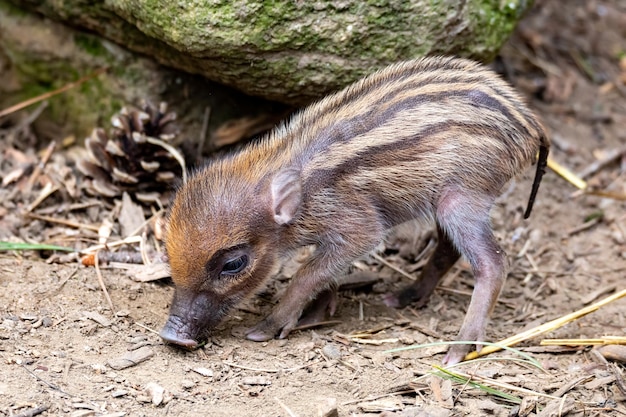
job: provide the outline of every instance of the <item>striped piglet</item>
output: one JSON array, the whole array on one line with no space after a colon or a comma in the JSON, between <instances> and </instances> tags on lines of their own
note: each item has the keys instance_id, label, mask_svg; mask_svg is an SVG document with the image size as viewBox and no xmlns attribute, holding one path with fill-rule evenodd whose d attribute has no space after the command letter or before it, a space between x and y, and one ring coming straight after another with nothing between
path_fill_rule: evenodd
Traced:
<instances>
[{"instance_id":1,"label":"striped piglet","mask_svg":"<svg viewBox=\"0 0 626 417\"><path fill-rule=\"evenodd\" d=\"M195 348L234 306L260 286L269 277L282 256L299 247L315 244L316 250L298 269L278 306L246 335L249 339L258 341L287 336L296 325L304 307L322 293L328 294L338 276L344 272L353 260L373 250L391 227L416 218L437 225L438 245L418 282L383 299L388 306L399 308L414 302L424 305L438 282L462 254L470 262L476 281L469 307L457 339L483 342L488 318L503 285L507 271L507 260L490 227L490 211L504 184L533 163L539 151L536 175L525 216L530 212L545 167L549 144L543 127L514 90L490 70L470 60L436 57L398 63L371 75L301 111L258 142L240 152L218 159L196 173L178 192L168 217L166 248L176 289L168 321L160 334L166 342ZM469 352L471 345L451 345L443 363L458 363ZM330 309L334 311L333 297L325 297Z\"/></svg>"}]
</instances>

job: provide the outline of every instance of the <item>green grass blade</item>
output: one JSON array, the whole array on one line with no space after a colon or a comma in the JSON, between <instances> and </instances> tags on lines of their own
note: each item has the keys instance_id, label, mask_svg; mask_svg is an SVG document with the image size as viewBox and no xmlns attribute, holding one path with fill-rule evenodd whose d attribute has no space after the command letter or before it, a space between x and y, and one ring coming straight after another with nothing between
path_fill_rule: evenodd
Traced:
<instances>
[{"instance_id":1,"label":"green grass blade","mask_svg":"<svg viewBox=\"0 0 626 417\"><path fill-rule=\"evenodd\" d=\"M20 242L10 242L0 241L0 251L14 251L37 250L53 250L60 251L75 252L75 249L61 246L45 244L35 244Z\"/></svg>"}]
</instances>

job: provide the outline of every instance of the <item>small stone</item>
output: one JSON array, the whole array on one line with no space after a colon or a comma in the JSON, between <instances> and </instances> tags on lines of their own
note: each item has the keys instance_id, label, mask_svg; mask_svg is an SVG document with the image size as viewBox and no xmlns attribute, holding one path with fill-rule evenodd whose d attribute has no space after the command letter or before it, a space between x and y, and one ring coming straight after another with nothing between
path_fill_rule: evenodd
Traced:
<instances>
[{"instance_id":1,"label":"small stone","mask_svg":"<svg viewBox=\"0 0 626 417\"><path fill-rule=\"evenodd\" d=\"M267 378L262 376L253 376L251 377L244 377L242 380L242 384L246 385L255 386L264 386L271 385L271 381Z\"/></svg>"},{"instance_id":2,"label":"small stone","mask_svg":"<svg viewBox=\"0 0 626 417\"><path fill-rule=\"evenodd\" d=\"M165 391L163 387L154 382L149 382L146 386L144 390L149 396L151 398L151 402L156 406L158 406L163 403L164 395Z\"/></svg>"},{"instance_id":3,"label":"small stone","mask_svg":"<svg viewBox=\"0 0 626 417\"><path fill-rule=\"evenodd\" d=\"M104 327L108 327L111 326L112 322L101 314L96 312L94 312L84 311L83 314L85 317L94 321Z\"/></svg>"},{"instance_id":4,"label":"small stone","mask_svg":"<svg viewBox=\"0 0 626 417\"><path fill-rule=\"evenodd\" d=\"M153 350L149 346L145 346L136 350L128 352L123 356L119 358L112 359L107 362L107 365L113 369L119 370L134 366L152 357L154 354Z\"/></svg>"},{"instance_id":5,"label":"small stone","mask_svg":"<svg viewBox=\"0 0 626 417\"><path fill-rule=\"evenodd\" d=\"M191 380L186 379L182 379L184 380L181 380L181 385L183 389L188 390L194 387L195 386L195 382Z\"/></svg>"},{"instance_id":6,"label":"small stone","mask_svg":"<svg viewBox=\"0 0 626 417\"><path fill-rule=\"evenodd\" d=\"M125 396L129 393L128 392L127 390L119 389L121 390L116 390L111 393L111 395L113 398L117 398Z\"/></svg>"},{"instance_id":7,"label":"small stone","mask_svg":"<svg viewBox=\"0 0 626 417\"><path fill-rule=\"evenodd\" d=\"M199 368L193 368L192 370L197 373L203 376L212 378L213 376L213 371L210 369L202 367L197 367Z\"/></svg>"},{"instance_id":8,"label":"small stone","mask_svg":"<svg viewBox=\"0 0 626 417\"><path fill-rule=\"evenodd\" d=\"M318 417L339 417L337 406L337 402L336 398L325 398L318 406L318 411L317 413Z\"/></svg>"},{"instance_id":9,"label":"small stone","mask_svg":"<svg viewBox=\"0 0 626 417\"><path fill-rule=\"evenodd\" d=\"M322 349L322 353L328 358L332 360L337 360L341 358L342 357L342 353L337 345L330 343L325 345Z\"/></svg>"}]
</instances>

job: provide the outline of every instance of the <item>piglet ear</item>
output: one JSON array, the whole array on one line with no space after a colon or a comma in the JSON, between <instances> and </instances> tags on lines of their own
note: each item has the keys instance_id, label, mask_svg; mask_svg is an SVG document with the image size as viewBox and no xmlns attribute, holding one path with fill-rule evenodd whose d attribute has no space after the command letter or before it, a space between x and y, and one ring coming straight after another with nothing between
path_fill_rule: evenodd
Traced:
<instances>
[{"instance_id":1,"label":"piglet ear","mask_svg":"<svg viewBox=\"0 0 626 417\"><path fill-rule=\"evenodd\" d=\"M271 185L272 208L275 222L279 224L287 224L292 220L300 206L302 197L301 183L299 173L295 170L281 170L274 176Z\"/></svg>"}]
</instances>

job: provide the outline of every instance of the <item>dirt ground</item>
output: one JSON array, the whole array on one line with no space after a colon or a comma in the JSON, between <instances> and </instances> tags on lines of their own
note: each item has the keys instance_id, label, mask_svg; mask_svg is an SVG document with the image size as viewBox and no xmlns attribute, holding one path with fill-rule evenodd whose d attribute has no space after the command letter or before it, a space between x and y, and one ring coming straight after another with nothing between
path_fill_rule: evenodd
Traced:
<instances>
[{"instance_id":1,"label":"dirt ground","mask_svg":"<svg viewBox=\"0 0 626 417\"><path fill-rule=\"evenodd\" d=\"M112 311L98 281L95 268L70 263L48 264L34 253L0 252L0 416L54 415L87 416L314 416L336 404L338 415L459 416L559 415L626 416L625 363L605 360L591 348L539 347L541 338L593 338L626 335L626 299L619 300L579 320L521 345L544 369L511 360L515 354L503 353L488 355L487 360L455 369L518 387L499 389L523 400L522 406L467 384L428 375L441 361L445 347L439 346L385 353L389 349L455 338L474 282L466 264L459 261L424 309L393 310L384 306L381 295L410 281L372 256L356 264L355 270L374 271L379 280L361 288L342 292L335 324L294 332L288 339L257 343L243 339L244 330L266 315L285 284L277 278L262 293L231 314L207 345L197 351L185 351L164 345L157 333L165 322L173 292L171 281L136 282L123 269L102 268L102 276L113 306ZM626 6L623 1L543 1L537 3L504 49L495 66L524 93L545 122L553 140L552 158L579 174L614 150L622 149L622 157L600 167L586 178L591 186L616 193L626 193ZM521 219L533 175L532 169L506 190L493 212L493 226L511 261L510 274L488 330L489 340L497 341L579 309L626 287L626 201L578 193L575 187L549 169L530 220ZM419 254L427 247L431 234L408 226L397 231L381 249L384 260L414 276L423 263ZM22 218L24 231L12 223L25 203L11 201L12 185L0 187L0 224L4 229L1 241L13 234L21 238L48 237L46 223ZM66 239L78 238L78 232L67 229Z\"/></svg>"}]
</instances>

